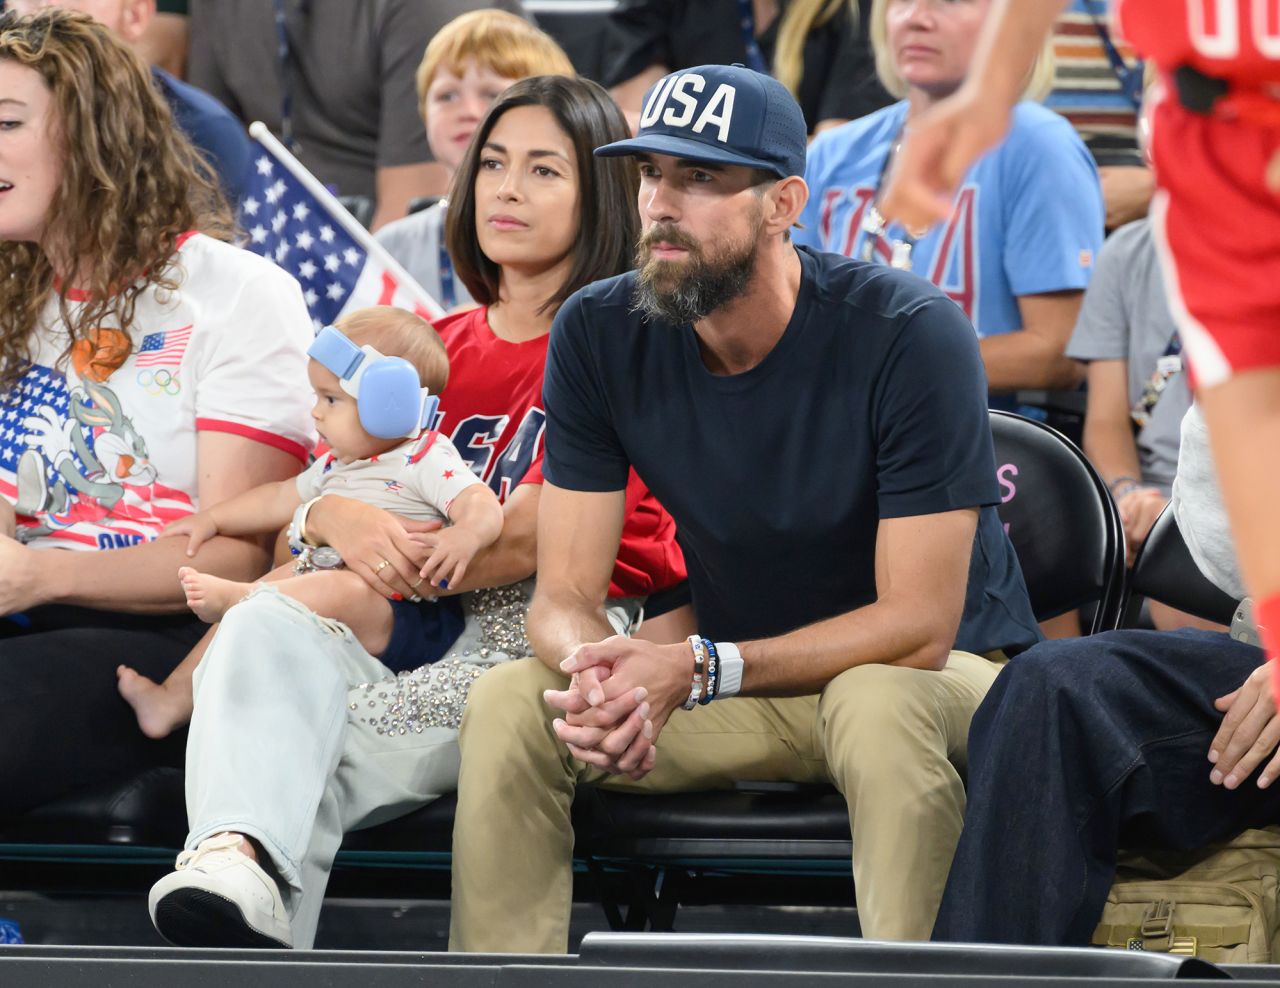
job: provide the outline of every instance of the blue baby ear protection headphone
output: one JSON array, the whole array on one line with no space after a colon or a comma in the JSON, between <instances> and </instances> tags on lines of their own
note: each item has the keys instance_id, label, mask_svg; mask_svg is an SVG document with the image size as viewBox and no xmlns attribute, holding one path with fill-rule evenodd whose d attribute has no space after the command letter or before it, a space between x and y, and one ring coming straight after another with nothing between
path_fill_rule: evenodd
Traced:
<instances>
[{"instance_id":1,"label":"blue baby ear protection headphone","mask_svg":"<svg viewBox=\"0 0 1280 988\"><path fill-rule=\"evenodd\" d=\"M344 392L356 398L360 424L371 435L381 439L414 438L431 423L438 406L438 399L420 385L418 371L404 358L384 355L370 345L357 346L335 326L327 326L321 330L308 350L308 355L337 376Z\"/></svg>"}]
</instances>

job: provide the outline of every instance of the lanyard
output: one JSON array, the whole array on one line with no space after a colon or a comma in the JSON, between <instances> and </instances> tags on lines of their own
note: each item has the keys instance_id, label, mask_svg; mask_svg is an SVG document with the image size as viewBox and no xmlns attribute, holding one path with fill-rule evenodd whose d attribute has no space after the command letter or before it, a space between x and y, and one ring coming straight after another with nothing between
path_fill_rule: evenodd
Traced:
<instances>
[{"instance_id":1,"label":"lanyard","mask_svg":"<svg viewBox=\"0 0 1280 988\"><path fill-rule=\"evenodd\" d=\"M745 49L748 68L767 75L769 70L755 35L755 21L752 0L738 0L739 15L739 22Z\"/></svg>"},{"instance_id":2,"label":"lanyard","mask_svg":"<svg viewBox=\"0 0 1280 988\"><path fill-rule=\"evenodd\" d=\"M1175 330L1170 339L1163 354L1157 361L1155 370L1144 386L1142 394L1130 411L1135 430L1141 430L1148 424L1152 412L1158 403L1170 379L1182 370L1181 350L1182 346L1179 332Z\"/></svg>"},{"instance_id":3,"label":"lanyard","mask_svg":"<svg viewBox=\"0 0 1280 988\"><path fill-rule=\"evenodd\" d=\"M456 302L452 262L442 236L438 245L439 259L438 263L441 292L440 304L447 312L455 307Z\"/></svg>"},{"instance_id":4,"label":"lanyard","mask_svg":"<svg viewBox=\"0 0 1280 988\"><path fill-rule=\"evenodd\" d=\"M904 229L902 238L889 238L888 233L889 226L878 208L879 195L891 161L901 143L905 122L905 114L904 120L887 151L876 181L874 198L866 207L860 227L865 236L861 251L861 261L876 262L875 248L879 240L883 238L890 244L890 266L903 270L911 270L913 250L918 238L912 236Z\"/></svg>"},{"instance_id":5,"label":"lanyard","mask_svg":"<svg viewBox=\"0 0 1280 988\"><path fill-rule=\"evenodd\" d=\"M1097 6L1098 0L1081 0L1088 12L1113 72L1123 92L1137 111L1141 111L1143 96L1143 64L1140 60L1134 68L1127 65L1112 38L1105 19L1105 11L1100 13Z\"/></svg>"},{"instance_id":6,"label":"lanyard","mask_svg":"<svg viewBox=\"0 0 1280 988\"><path fill-rule=\"evenodd\" d=\"M274 20L277 38L276 50L282 95L280 132L282 143L290 150L294 149L292 113L292 87L291 52L287 29L285 0L274 0Z\"/></svg>"},{"instance_id":7,"label":"lanyard","mask_svg":"<svg viewBox=\"0 0 1280 988\"><path fill-rule=\"evenodd\" d=\"M453 309L456 304L455 279L452 261L447 249L444 235L445 227L445 217L443 213L448 207L448 199L442 199L439 204L442 212L441 221L438 237L438 270L441 292L440 304L447 312Z\"/></svg>"}]
</instances>

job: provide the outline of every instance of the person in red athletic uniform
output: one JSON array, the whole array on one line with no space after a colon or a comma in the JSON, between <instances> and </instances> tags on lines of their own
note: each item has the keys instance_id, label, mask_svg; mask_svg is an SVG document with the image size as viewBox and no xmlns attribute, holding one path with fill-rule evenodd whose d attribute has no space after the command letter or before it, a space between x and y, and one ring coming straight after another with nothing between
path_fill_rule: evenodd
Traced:
<instances>
[{"instance_id":1,"label":"person in red athletic uniform","mask_svg":"<svg viewBox=\"0 0 1280 988\"><path fill-rule=\"evenodd\" d=\"M1206 420L1245 584L1255 603L1254 616L1268 659L1280 659L1280 524L1272 493L1280 486L1280 0L1116 0L1119 32L1159 70L1159 81L1146 107L1158 189L1152 211L1171 303ZM925 226L946 216L955 186L978 154L1000 140L1033 59L1063 0L994 0L970 75L959 91L911 128L884 199L882 212L912 226ZM1227 699L1224 724L1209 753L1214 783L1242 780L1280 743L1280 714L1261 668Z\"/></svg>"}]
</instances>

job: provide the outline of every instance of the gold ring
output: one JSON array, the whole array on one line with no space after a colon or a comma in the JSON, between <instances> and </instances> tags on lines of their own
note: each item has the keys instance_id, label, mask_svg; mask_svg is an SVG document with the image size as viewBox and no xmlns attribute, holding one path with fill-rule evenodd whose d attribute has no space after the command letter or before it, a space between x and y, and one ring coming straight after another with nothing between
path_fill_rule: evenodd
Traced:
<instances>
[{"instance_id":1,"label":"gold ring","mask_svg":"<svg viewBox=\"0 0 1280 988\"><path fill-rule=\"evenodd\" d=\"M410 585L412 589L416 589L424 581L425 577L420 576L417 581Z\"/></svg>"},{"instance_id":2,"label":"gold ring","mask_svg":"<svg viewBox=\"0 0 1280 988\"><path fill-rule=\"evenodd\" d=\"M384 559L375 567L373 571L375 575L381 572L385 568L391 565L389 561Z\"/></svg>"}]
</instances>

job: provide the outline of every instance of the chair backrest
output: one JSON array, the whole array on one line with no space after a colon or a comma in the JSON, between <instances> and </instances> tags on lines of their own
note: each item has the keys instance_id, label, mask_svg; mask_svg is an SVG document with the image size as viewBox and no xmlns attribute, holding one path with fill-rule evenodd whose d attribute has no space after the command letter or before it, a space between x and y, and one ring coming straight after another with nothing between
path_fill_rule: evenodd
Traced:
<instances>
[{"instance_id":1,"label":"chair backrest","mask_svg":"<svg viewBox=\"0 0 1280 988\"><path fill-rule=\"evenodd\" d=\"M1119 513L1103 482L1079 448L1054 429L1016 414L992 410L990 418L1003 501L998 510L1018 556L1036 617L1042 621L1096 601L1098 606L1088 631L1092 633L1113 627L1121 608L1124 579L1124 541Z\"/></svg>"},{"instance_id":2,"label":"chair backrest","mask_svg":"<svg viewBox=\"0 0 1280 988\"><path fill-rule=\"evenodd\" d=\"M1126 589L1125 602L1118 617L1118 624L1132 624L1143 596L1201 618L1224 624L1230 624L1238 602L1204 576L1194 561L1177 524L1171 503L1160 514L1139 551L1133 565Z\"/></svg>"},{"instance_id":3,"label":"chair backrest","mask_svg":"<svg viewBox=\"0 0 1280 988\"><path fill-rule=\"evenodd\" d=\"M369 196L352 194L337 197L340 204L366 229L370 226L375 210L375 204L373 198Z\"/></svg>"},{"instance_id":4,"label":"chair backrest","mask_svg":"<svg viewBox=\"0 0 1280 988\"><path fill-rule=\"evenodd\" d=\"M435 195L414 197L409 201L407 208L406 215L411 215L429 208L442 200L445 196Z\"/></svg>"}]
</instances>

